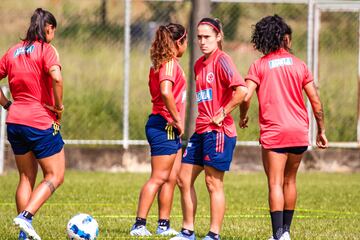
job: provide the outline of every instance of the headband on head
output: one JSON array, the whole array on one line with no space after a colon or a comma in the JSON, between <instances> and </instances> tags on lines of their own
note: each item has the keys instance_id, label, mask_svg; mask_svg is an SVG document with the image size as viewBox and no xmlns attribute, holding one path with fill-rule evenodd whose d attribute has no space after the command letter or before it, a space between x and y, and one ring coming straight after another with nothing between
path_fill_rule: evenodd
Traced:
<instances>
[{"instance_id":1,"label":"headband on head","mask_svg":"<svg viewBox=\"0 0 360 240\"><path fill-rule=\"evenodd\" d=\"M183 35L176 41L181 41L187 34L187 32L185 28Z\"/></svg>"},{"instance_id":2,"label":"headband on head","mask_svg":"<svg viewBox=\"0 0 360 240\"><path fill-rule=\"evenodd\" d=\"M218 22L211 18L204 18L199 22L198 27L201 24L205 24L209 25L218 33L222 32L221 31L220 28L221 30L220 24Z\"/></svg>"}]
</instances>

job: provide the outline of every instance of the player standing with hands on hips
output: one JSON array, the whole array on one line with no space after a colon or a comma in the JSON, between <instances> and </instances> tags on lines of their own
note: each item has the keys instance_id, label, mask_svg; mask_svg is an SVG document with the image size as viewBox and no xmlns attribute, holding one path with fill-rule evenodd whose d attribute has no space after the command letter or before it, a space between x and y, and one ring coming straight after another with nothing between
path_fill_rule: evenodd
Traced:
<instances>
[{"instance_id":1,"label":"player standing with hands on hips","mask_svg":"<svg viewBox=\"0 0 360 240\"><path fill-rule=\"evenodd\" d=\"M39 209L63 182L65 168L64 143L60 134L60 122L64 108L63 103L63 83L58 53L50 43L54 38L57 25L55 17L49 11L37 8L31 18L31 22L24 40L10 48L0 60L0 79L7 77L14 102L12 103L0 90L0 103L8 112L6 123L8 139L13 150L20 178L16 193L16 204L19 215L13 221L20 229L19 239L41 239L32 226L33 217ZM34 189L39 163L44 176L43 181Z\"/></svg>"},{"instance_id":2,"label":"player standing with hands on hips","mask_svg":"<svg viewBox=\"0 0 360 240\"><path fill-rule=\"evenodd\" d=\"M170 215L173 199L174 190L178 173L180 168L182 152L181 136L184 134L184 127L186 96L186 81L184 72L181 67L178 60L186 50L187 46L187 33L185 28L179 24L171 23L158 28L150 52L153 65L150 70L149 77L149 88L153 105L151 114L146 125L146 136L151 148L151 165L152 169L150 178L142 188L140 193L136 220L130 232L131 236L150 236L151 234L146 227L146 218L157 193L158 195L159 214L158 227L155 234L162 235L175 235L178 233L170 227Z\"/></svg>"},{"instance_id":3,"label":"player standing with hands on hips","mask_svg":"<svg viewBox=\"0 0 360 240\"><path fill-rule=\"evenodd\" d=\"M256 90L259 104L260 141L262 148L262 158L265 171L268 181L270 211L273 235L270 239L290 240L290 228L295 208L297 195L296 186L296 175L303 155L309 144L308 138L309 124L308 116L303 97L304 90L312 106L318 128L316 143L319 148L326 148L328 143L325 133L323 108L311 74L305 63L290 53L292 30L279 15L264 17L255 25L251 42L254 44L254 48L265 55L254 62L251 66L245 79L249 92L240 108L240 128L246 128L248 120L247 115L252 95Z\"/></svg>"},{"instance_id":4,"label":"player standing with hands on hips","mask_svg":"<svg viewBox=\"0 0 360 240\"><path fill-rule=\"evenodd\" d=\"M197 203L196 194L194 186L194 182L202 170L205 170L205 179L210 198L210 230L204 239L209 240L215 239L216 240L220 239L220 232L225 211L225 198L223 186L223 180L225 172L229 170L236 141L236 128L230 112L236 108L243 100L247 92L246 84L238 72L230 57L222 50L223 33L221 24L218 19L204 18L199 23L197 29L198 44L203 54L197 61L194 67L198 108L198 113L195 132L190 139L184 154L179 175L179 184L181 192L181 199L183 215L183 223L181 232L172 240L195 239L194 225Z\"/></svg>"}]
</instances>

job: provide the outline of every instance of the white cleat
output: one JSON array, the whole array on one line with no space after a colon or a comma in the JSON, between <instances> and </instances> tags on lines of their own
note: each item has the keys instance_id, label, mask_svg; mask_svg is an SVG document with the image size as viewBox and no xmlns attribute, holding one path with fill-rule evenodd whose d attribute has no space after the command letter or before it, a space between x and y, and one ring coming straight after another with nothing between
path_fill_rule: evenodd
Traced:
<instances>
[{"instance_id":1,"label":"white cleat","mask_svg":"<svg viewBox=\"0 0 360 240\"><path fill-rule=\"evenodd\" d=\"M282 240L291 240L290 235L288 231L287 231L285 232L284 232L282 236Z\"/></svg>"},{"instance_id":2,"label":"white cleat","mask_svg":"<svg viewBox=\"0 0 360 240\"><path fill-rule=\"evenodd\" d=\"M153 235L145 228L147 227L142 225L137 227L134 224L130 232L131 237L132 236L149 236Z\"/></svg>"},{"instance_id":3,"label":"white cleat","mask_svg":"<svg viewBox=\"0 0 360 240\"><path fill-rule=\"evenodd\" d=\"M31 223L24 219L19 217L15 217L13 221L14 225L19 227L28 237L31 240L41 240L40 236L38 235L31 224Z\"/></svg>"},{"instance_id":4,"label":"white cleat","mask_svg":"<svg viewBox=\"0 0 360 240\"><path fill-rule=\"evenodd\" d=\"M178 235L178 232L175 230L169 227L169 228L161 226L158 226L156 232L157 235L166 236L173 236Z\"/></svg>"}]
</instances>

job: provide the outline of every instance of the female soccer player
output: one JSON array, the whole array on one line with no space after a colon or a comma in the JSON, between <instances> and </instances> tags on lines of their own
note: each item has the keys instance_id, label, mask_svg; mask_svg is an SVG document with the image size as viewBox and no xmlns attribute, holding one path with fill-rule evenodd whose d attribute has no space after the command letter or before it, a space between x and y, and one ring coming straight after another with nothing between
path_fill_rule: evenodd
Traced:
<instances>
[{"instance_id":1,"label":"female soccer player","mask_svg":"<svg viewBox=\"0 0 360 240\"><path fill-rule=\"evenodd\" d=\"M16 204L19 215L13 221L20 229L19 239L41 239L32 226L33 217L39 209L62 183L64 178L65 160L63 147L64 143L60 134L60 122L63 110L63 83L58 53L50 43L54 39L57 23L55 17L48 11L38 8L31 17L31 21L24 40L10 48L0 60L0 79L7 77L14 102L12 103L0 90L0 104L8 110L7 123L7 129L8 139L13 150L20 178L16 193ZM34 190L38 167L39 163L44 176L43 180Z\"/></svg>"},{"instance_id":2,"label":"female soccer player","mask_svg":"<svg viewBox=\"0 0 360 240\"><path fill-rule=\"evenodd\" d=\"M290 239L290 227L296 203L296 176L302 157L308 146L308 134L309 124L307 112L304 102L302 90L304 90L311 103L317 123L318 131L316 141L318 148L326 148L328 143L325 133L323 109L311 74L305 63L290 53L292 30L281 17L276 15L263 18L255 25L251 41L256 49L265 55L254 62L251 66L245 79L249 92L240 108L240 128L247 127L248 118L247 114L251 97L256 89L259 103L260 140L262 147L262 157L265 171L268 181L270 211L273 235L271 239Z\"/></svg>"},{"instance_id":3,"label":"female soccer player","mask_svg":"<svg viewBox=\"0 0 360 240\"><path fill-rule=\"evenodd\" d=\"M170 222L169 218L172 205L174 189L176 185L176 179L180 168L181 160L181 137L184 131L185 104L186 102L186 84L185 75L178 61L186 50L187 46L187 34L185 28L179 24L170 23L164 26L160 26L157 31L150 52L153 65L150 70L149 77L149 88L152 98L153 105L151 114L146 125L146 135L151 148L151 162L152 170L151 177L142 188L139 199L136 221L131 230L129 235L136 236L150 236L151 234L146 228L146 218L156 195L158 192L159 214L158 227L156 233L160 235L175 235L178 233L170 227Z\"/></svg>"},{"instance_id":4,"label":"female soccer player","mask_svg":"<svg viewBox=\"0 0 360 240\"><path fill-rule=\"evenodd\" d=\"M220 232L225 210L225 199L223 187L223 179L225 171L228 171L232 160L233 151L236 143L236 128L232 117L230 113L236 106L242 102L247 92L247 89L244 81L236 69L230 57L222 51L222 44L223 36L221 24L219 20L210 18L204 18L198 23L197 33L198 43L201 50L204 55L197 60L194 67L196 86L196 92L198 107L198 116L196 120L196 127L195 132L190 139L183 157L179 178L179 184L181 191L181 195L183 215L183 227L181 231L173 240L188 239L195 239L194 228L194 223L197 204L194 182L201 171L205 169L205 179L210 198L210 230L204 240L220 239Z\"/></svg>"}]
</instances>

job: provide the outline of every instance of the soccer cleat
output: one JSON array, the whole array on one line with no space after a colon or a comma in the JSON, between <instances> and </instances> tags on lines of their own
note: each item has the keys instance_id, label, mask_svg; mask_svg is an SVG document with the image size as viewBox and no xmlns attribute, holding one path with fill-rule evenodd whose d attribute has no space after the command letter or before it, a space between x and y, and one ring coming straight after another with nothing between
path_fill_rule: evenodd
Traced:
<instances>
[{"instance_id":1,"label":"soccer cleat","mask_svg":"<svg viewBox=\"0 0 360 240\"><path fill-rule=\"evenodd\" d=\"M288 231L285 231L282 236L282 240L291 240L290 235Z\"/></svg>"},{"instance_id":2,"label":"soccer cleat","mask_svg":"<svg viewBox=\"0 0 360 240\"><path fill-rule=\"evenodd\" d=\"M19 227L28 237L28 239L33 240L41 240L40 236L37 234L32 225L30 220L29 220L25 218L21 215L18 215L13 221L14 225Z\"/></svg>"},{"instance_id":3,"label":"soccer cleat","mask_svg":"<svg viewBox=\"0 0 360 240\"><path fill-rule=\"evenodd\" d=\"M204 236L206 237L201 240L215 240L209 236ZM220 236L218 239L220 240Z\"/></svg>"},{"instance_id":4,"label":"soccer cleat","mask_svg":"<svg viewBox=\"0 0 360 240\"><path fill-rule=\"evenodd\" d=\"M149 236L153 235L146 229L146 226L142 225L136 226L135 223L131 229L130 234L132 236Z\"/></svg>"},{"instance_id":5,"label":"soccer cleat","mask_svg":"<svg viewBox=\"0 0 360 240\"><path fill-rule=\"evenodd\" d=\"M178 235L170 239L171 240L196 240L195 233L191 234L193 235L188 236L180 232L179 231Z\"/></svg>"},{"instance_id":6,"label":"soccer cleat","mask_svg":"<svg viewBox=\"0 0 360 240\"><path fill-rule=\"evenodd\" d=\"M285 240L284 235L282 235L278 240ZM272 235L271 239L270 237L269 240L276 240Z\"/></svg>"},{"instance_id":7,"label":"soccer cleat","mask_svg":"<svg viewBox=\"0 0 360 240\"><path fill-rule=\"evenodd\" d=\"M26 235L21 229L19 235L18 240L29 240L29 237L28 239Z\"/></svg>"},{"instance_id":8,"label":"soccer cleat","mask_svg":"<svg viewBox=\"0 0 360 240\"><path fill-rule=\"evenodd\" d=\"M163 226L158 226L156 232L157 235L166 236L173 236L178 235L178 232L173 229L169 227Z\"/></svg>"}]
</instances>

